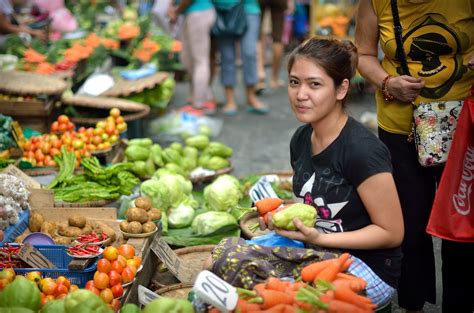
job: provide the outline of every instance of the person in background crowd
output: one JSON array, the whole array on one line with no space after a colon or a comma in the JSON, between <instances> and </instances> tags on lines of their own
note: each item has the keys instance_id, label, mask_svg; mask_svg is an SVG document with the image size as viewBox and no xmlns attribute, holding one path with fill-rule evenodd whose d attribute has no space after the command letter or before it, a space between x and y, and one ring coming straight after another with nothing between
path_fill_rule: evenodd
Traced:
<instances>
[{"instance_id":1,"label":"person in background crowd","mask_svg":"<svg viewBox=\"0 0 474 313\"><path fill-rule=\"evenodd\" d=\"M272 33L272 56L270 88L276 88L284 86L284 82L279 79L279 74L284 52L284 46L282 42L282 37L285 18L285 15L289 15L293 14L295 5L293 0L258 0L262 11L262 22L265 12L270 11L271 15ZM266 85L265 80L266 76L264 67L265 63L265 46L264 42L265 40L264 35L261 31L257 45L257 57L258 75L259 81L257 86L257 90L265 89Z\"/></svg>"},{"instance_id":2,"label":"person in background crowd","mask_svg":"<svg viewBox=\"0 0 474 313\"><path fill-rule=\"evenodd\" d=\"M293 220L298 231L291 231L276 229L277 233L290 239L302 241L309 247L328 249L338 249L351 254L354 262L349 268L350 273L363 278L368 282L366 290L369 298L380 307L389 305L397 284L402 256L400 247L404 234L402 214L393 177L389 151L379 139L361 124L345 112L345 100L349 91L350 81L356 72L357 60L357 50L350 41L319 39L313 37L303 43L290 54L288 64L288 94L291 107L297 119L304 124L295 131L290 144L290 159L293 170L293 193L300 201L317 209L318 217L314 227L307 227L298 219Z\"/></svg>"},{"instance_id":3,"label":"person in background crowd","mask_svg":"<svg viewBox=\"0 0 474 313\"><path fill-rule=\"evenodd\" d=\"M183 0L176 5L170 7L168 14L172 23L176 21L179 14L183 14L184 18L181 33L183 48L181 55L182 61L187 71L191 77L191 97L190 102L193 104L182 109L186 111L210 114L214 113L216 108L215 102L213 102L213 95L209 84L210 78L210 54L211 44L210 31L215 21L216 14L211 0Z\"/></svg>"},{"instance_id":4,"label":"person in background crowd","mask_svg":"<svg viewBox=\"0 0 474 313\"><path fill-rule=\"evenodd\" d=\"M439 0L398 0L398 10L403 31L404 49L411 76L400 74L400 60L396 58L396 44L392 11L390 1L361 0L357 16L356 41L359 52L359 72L378 89L376 96L379 136L391 152L395 180L402 207L405 226L405 236L402 246L403 256L401 276L398 288L398 303L409 312L422 312L425 302L436 303L435 264L432 237L425 232L438 183L444 167L423 167L419 164L414 142L407 140L412 127L413 103L454 100L464 101L474 81L474 72L467 69L474 69L474 6L472 0L458 0L454 2ZM474 244L442 240L442 250L443 312L474 312L474 302L472 298L474 294L472 261L474 257ZM385 53L381 64L378 59L378 43Z\"/></svg>"},{"instance_id":5,"label":"person in background crowd","mask_svg":"<svg viewBox=\"0 0 474 313\"><path fill-rule=\"evenodd\" d=\"M237 104L235 98L234 88L236 84L236 44L240 39L240 55L242 60L243 70L243 77L246 88L246 99L248 106L246 111L258 114L266 114L271 110L257 98L255 87L258 81L257 73L256 46L258 38L260 23L260 8L257 0L243 0L247 21L247 26L244 34L240 38L234 37L219 37L217 40L218 47L220 52L221 75L221 82L225 89L226 104L224 105L223 114L228 115L233 115L237 114ZM237 4L240 0L212 0L216 7L227 7Z\"/></svg>"},{"instance_id":6,"label":"person in background crowd","mask_svg":"<svg viewBox=\"0 0 474 313\"><path fill-rule=\"evenodd\" d=\"M13 16L14 12L13 5L23 5L25 1L21 0L0 0L0 45L4 42L8 34L27 33L42 40L46 40L46 33L41 30L36 30L29 27L25 25L19 25L16 21Z\"/></svg>"}]
</instances>

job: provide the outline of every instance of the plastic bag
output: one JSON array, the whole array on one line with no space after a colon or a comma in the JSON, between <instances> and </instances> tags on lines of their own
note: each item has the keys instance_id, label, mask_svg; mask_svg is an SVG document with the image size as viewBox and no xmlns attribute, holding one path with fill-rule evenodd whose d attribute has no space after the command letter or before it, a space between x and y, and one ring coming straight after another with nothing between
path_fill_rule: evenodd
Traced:
<instances>
[{"instance_id":1,"label":"plastic bag","mask_svg":"<svg viewBox=\"0 0 474 313\"><path fill-rule=\"evenodd\" d=\"M300 241L293 240L282 236L274 232L271 232L262 236L254 237L250 240L246 240L247 245L248 244L255 244L270 247L274 247L281 246L285 247L304 248L304 243Z\"/></svg>"}]
</instances>

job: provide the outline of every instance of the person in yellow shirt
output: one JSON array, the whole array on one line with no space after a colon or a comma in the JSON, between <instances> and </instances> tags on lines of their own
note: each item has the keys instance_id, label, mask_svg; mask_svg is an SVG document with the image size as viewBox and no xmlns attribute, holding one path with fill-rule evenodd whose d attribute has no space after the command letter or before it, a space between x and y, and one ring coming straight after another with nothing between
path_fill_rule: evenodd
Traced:
<instances>
[{"instance_id":1,"label":"person in yellow shirt","mask_svg":"<svg viewBox=\"0 0 474 313\"><path fill-rule=\"evenodd\" d=\"M379 136L391 152L394 176L402 207L405 227L405 236L402 246L403 256L402 269L398 290L398 304L409 312L421 312L426 301L435 304L436 296L435 266L432 239L425 231L439 180L444 167L423 167L419 164L414 143L407 140L412 126L413 103L454 100L461 101L467 96L474 81L474 7L472 0L399 0L397 6L402 27L403 47L411 76L402 74L400 59L396 55L397 45L394 32L394 22L390 0L361 0L359 4L356 32L356 43L359 53L359 73L379 89L376 94ZM472 312L474 308L474 286L468 277L473 277L472 259L474 255L474 244L442 240L443 312ZM378 59L378 43L385 54L381 64Z\"/></svg>"}]
</instances>

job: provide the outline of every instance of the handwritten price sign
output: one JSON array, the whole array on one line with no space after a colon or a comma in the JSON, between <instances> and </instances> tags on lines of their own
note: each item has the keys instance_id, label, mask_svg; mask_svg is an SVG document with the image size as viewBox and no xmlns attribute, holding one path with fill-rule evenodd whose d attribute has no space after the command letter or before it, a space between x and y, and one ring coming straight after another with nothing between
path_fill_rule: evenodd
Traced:
<instances>
[{"instance_id":1,"label":"handwritten price sign","mask_svg":"<svg viewBox=\"0 0 474 313\"><path fill-rule=\"evenodd\" d=\"M238 298L237 292L235 288L211 272L206 270L200 272L193 287L195 294L206 303L211 304L222 312L228 312L234 310L237 304Z\"/></svg>"}]
</instances>

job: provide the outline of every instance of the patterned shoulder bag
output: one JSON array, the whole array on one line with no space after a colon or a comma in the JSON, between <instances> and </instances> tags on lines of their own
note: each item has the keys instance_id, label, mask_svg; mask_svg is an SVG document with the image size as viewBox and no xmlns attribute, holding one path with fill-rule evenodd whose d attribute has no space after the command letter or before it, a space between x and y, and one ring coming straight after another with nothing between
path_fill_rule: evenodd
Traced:
<instances>
[{"instance_id":1,"label":"patterned shoulder bag","mask_svg":"<svg viewBox=\"0 0 474 313\"><path fill-rule=\"evenodd\" d=\"M447 159L448 153L450 149L459 115L464 101L439 101L437 102L430 102L414 105L412 134L410 134L409 139L413 139L418 153L418 159L420 164L425 167L444 165ZM391 0L391 5L394 22L394 29L397 46L396 55L400 61L403 74L410 75L405 53L403 48L402 29L398 13L397 0Z\"/></svg>"}]
</instances>

